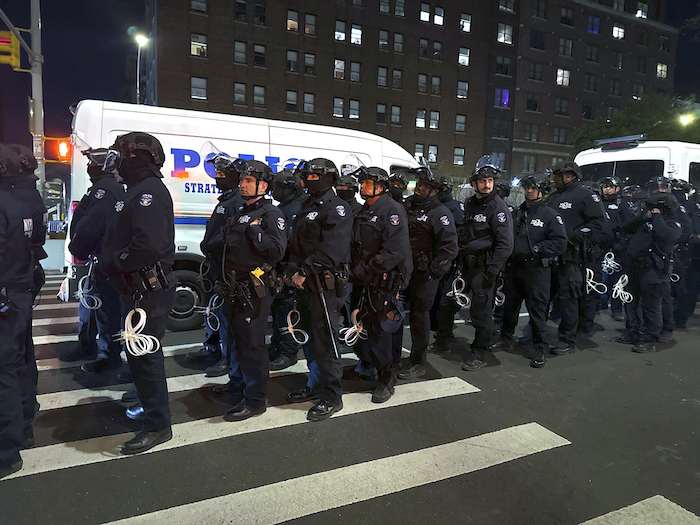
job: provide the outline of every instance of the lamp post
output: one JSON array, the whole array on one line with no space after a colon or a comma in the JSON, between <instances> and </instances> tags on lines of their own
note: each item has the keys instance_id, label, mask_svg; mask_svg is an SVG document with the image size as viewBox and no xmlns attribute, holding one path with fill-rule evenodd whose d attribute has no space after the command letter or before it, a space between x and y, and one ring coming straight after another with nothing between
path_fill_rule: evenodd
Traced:
<instances>
[{"instance_id":1,"label":"lamp post","mask_svg":"<svg viewBox=\"0 0 700 525\"><path fill-rule=\"evenodd\" d=\"M138 44L137 61L136 89L136 96L137 100L136 103L139 104L141 103L140 90L140 64L141 48L147 44L149 40L146 36L139 34L135 36L136 43Z\"/></svg>"}]
</instances>

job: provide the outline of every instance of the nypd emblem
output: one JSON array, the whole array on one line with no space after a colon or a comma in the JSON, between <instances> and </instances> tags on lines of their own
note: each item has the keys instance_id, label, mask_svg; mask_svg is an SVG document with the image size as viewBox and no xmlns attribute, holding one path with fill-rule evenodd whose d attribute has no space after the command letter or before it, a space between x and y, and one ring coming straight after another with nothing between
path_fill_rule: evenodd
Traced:
<instances>
[{"instance_id":1,"label":"nypd emblem","mask_svg":"<svg viewBox=\"0 0 700 525\"><path fill-rule=\"evenodd\" d=\"M562 209L572 209L572 203L570 202L562 202L559 204L559 208Z\"/></svg>"},{"instance_id":2,"label":"nypd emblem","mask_svg":"<svg viewBox=\"0 0 700 525\"><path fill-rule=\"evenodd\" d=\"M103 189L98 189L94 195L97 200L98 198L98 200L103 198L105 194L105 190Z\"/></svg>"},{"instance_id":3,"label":"nypd emblem","mask_svg":"<svg viewBox=\"0 0 700 525\"><path fill-rule=\"evenodd\" d=\"M215 212L218 214L225 214L225 209L223 206L219 205L218 207L217 205Z\"/></svg>"},{"instance_id":4,"label":"nypd emblem","mask_svg":"<svg viewBox=\"0 0 700 525\"><path fill-rule=\"evenodd\" d=\"M307 214L306 219L311 221L315 220L319 213L314 211Z\"/></svg>"},{"instance_id":5,"label":"nypd emblem","mask_svg":"<svg viewBox=\"0 0 700 525\"><path fill-rule=\"evenodd\" d=\"M372 216L369 221L369 222L374 223L376 223L378 218L377 216Z\"/></svg>"},{"instance_id":6,"label":"nypd emblem","mask_svg":"<svg viewBox=\"0 0 700 525\"><path fill-rule=\"evenodd\" d=\"M238 223L241 224L245 224L250 222L251 218L249 215L244 215L240 217L239 216Z\"/></svg>"},{"instance_id":7,"label":"nypd emblem","mask_svg":"<svg viewBox=\"0 0 700 525\"><path fill-rule=\"evenodd\" d=\"M478 214L474 216L474 221L483 223L487 222L487 217L483 214Z\"/></svg>"},{"instance_id":8,"label":"nypd emblem","mask_svg":"<svg viewBox=\"0 0 700 525\"><path fill-rule=\"evenodd\" d=\"M498 222L503 223L505 223L507 219L506 216L507 215L503 212L499 212L497 215L497 218Z\"/></svg>"},{"instance_id":9,"label":"nypd emblem","mask_svg":"<svg viewBox=\"0 0 700 525\"><path fill-rule=\"evenodd\" d=\"M537 227L544 227L544 223L538 218L531 220L530 224Z\"/></svg>"},{"instance_id":10,"label":"nypd emblem","mask_svg":"<svg viewBox=\"0 0 700 525\"><path fill-rule=\"evenodd\" d=\"M280 217L277 220L277 226L279 230L284 231L286 226L284 218Z\"/></svg>"},{"instance_id":11,"label":"nypd emblem","mask_svg":"<svg viewBox=\"0 0 700 525\"><path fill-rule=\"evenodd\" d=\"M440 216L440 221L443 225L447 226L451 223L450 222L449 218L445 215L441 217Z\"/></svg>"},{"instance_id":12,"label":"nypd emblem","mask_svg":"<svg viewBox=\"0 0 700 525\"><path fill-rule=\"evenodd\" d=\"M608 207L608 209L612 210L616 210L619 209L618 205L616 204L610 204Z\"/></svg>"},{"instance_id":13,"label":"nypd emblem","mask_svg":"<svg viewBox=\"0 0 700 525\"><path fill-rule=\"evenodd\" d=\"M563 220L561 216L557 216L557 220L561 225L565 224L563 222Z\"/></svg>"},{"instance_id":14,"label":"nypd emblem","mask_svg":"<svg viewBox=\"0 0 700 525\"><path fill-rule=\"evenodd\" d=\"M592 194L592 198L594 201L595 202L600 202L600 198L596 193Z\"/></svg>"},{"instance_id":15,"label":"nypd emblem","mask_svg":"<svg viewBox=\"0 0 700 525\"><path fill-rule=\"evenodd\" d=\"M428 218L428 216L424 214L416 219L421 222L426 222Z\"/></svg>"},{"instance_id":16,"label":"nypd emblem","mask_svg":"<svg viewBox=\"0 0 700 525\"><path fill-rule=\"evenodd\" d=\"M116 212L120 212L123 210L124 206L124 201L117 201L114 208Z\"/></svg>"},{"instance_id":17,"label":"nypd emblem","mask_svg":"<svg viewBox=\"0 0 700 525\"><path fill-rule=\"evenodd\" d=\"M390 223L395 226L398 225L399 225L400 221L399 215L398 215L395 214L390 216Z\"/></svg>"},{"instance_id":18,"label":"nypd emblem","mask_svg":"<svg viewBox=\"0 0 700 525\"><path fill-rule=\"evenodd\" d=\"M345 217L346 213L345 207L343 205L339 205L335 207L335 208L337 212L340 217Z\"/></svg>"},{"instance_id":19,"label":"nypd emblem","mask_svg":"<svg viewBox=\"0 0 700 525\"><path fill-rule=\"evenodd\" d=\"M139 204L144 207L147 207L151 205L153 201L153 196L150 194L148 194L147 193L142 195L140 199Z\"/></svg>"}]
</instances>

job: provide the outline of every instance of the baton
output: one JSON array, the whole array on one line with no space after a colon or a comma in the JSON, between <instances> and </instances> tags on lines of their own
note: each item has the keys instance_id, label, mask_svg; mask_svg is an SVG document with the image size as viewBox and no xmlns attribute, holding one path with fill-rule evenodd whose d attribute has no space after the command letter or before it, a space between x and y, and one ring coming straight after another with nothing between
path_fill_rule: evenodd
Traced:
<instances>
[{"instance_id":1,"label":"baton","mask_svg":"<svg viewBox=\"0 0 700 525\"><path fill-rule=\"evenodd\" d=\"M330 338L333 348L336 359L340 359L340 353L336 344L331 322L327 305L323 291L318 273L315 274L316 283L318 288L322 307L324 312L326 323L329 330Z\"/></svg>"}]
</instances>

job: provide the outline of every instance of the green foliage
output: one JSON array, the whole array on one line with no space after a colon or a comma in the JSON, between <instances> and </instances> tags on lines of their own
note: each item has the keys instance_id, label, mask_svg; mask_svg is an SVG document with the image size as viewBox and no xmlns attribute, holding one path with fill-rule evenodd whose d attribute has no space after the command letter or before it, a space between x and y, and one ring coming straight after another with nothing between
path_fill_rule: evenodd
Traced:
<instances>
[{"instance_id":1,"label":"green foliage","mask_svg":"<svg viewBox=\"0 0 700 525\"><path fill-rule=\"evenodd\" d=\"M646 133L648 140L680 141L696 143L700 143L700 110L695 103L694 97L688 100L683 100L660 94L645 94L638 100L634 100L624 109L620 111L609 121L604 117L600 117L593 122L583 126L574 133L572 144L577 152L594 147L593 142L597 140ZM685 125L681 123L681 116L692 115L692 120Z\"/></svg>"}]
</instances>

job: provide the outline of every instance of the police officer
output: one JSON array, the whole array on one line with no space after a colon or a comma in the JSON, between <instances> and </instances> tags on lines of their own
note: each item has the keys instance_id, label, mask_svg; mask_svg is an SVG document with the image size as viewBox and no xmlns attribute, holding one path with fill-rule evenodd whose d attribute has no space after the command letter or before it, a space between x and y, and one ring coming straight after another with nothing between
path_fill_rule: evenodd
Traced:
<instances>
[{"instance_id":1,"label":"police officer","mask_svg":"<svg viewBox=\"0 0 700 525\"><path fill-rule=\"evenodd\" d=\"M391 196L395 201L404 204L404 197L403 195L407 188L408 184L408 178L405 173L401 172L392 172L389 177L389 192Z\"/></svg>"},{"instance_id":2,"label":"police officer","mask_svg":"<svg viewBox=\"0 0 700 525\"><path fill-rule=\"evenodd\" d=\"M272 300L273 279L271 274L274 267L283 257L287 244L286 222L281 211L265 195L271 191L274 178L272 171L264 162L249 159L245 172L240 181L240 193L246 204L227 222L222 281L218 282L215 288L221 297L226 298L225 308L229 317L229 338L235 337L235 354L240 374L230 382L242 384L242 392L230 392L241 400L223 416L226 421L241 421L266 412L266 397L270 363L265 341L265 330Z\"/></svg>"},{"instance_id":3,"label":"police officer","mask_svg":"<svg viewBox=\"0 0 700 525\"><path fill-rule=\"evenodd\" d=\"M93 314L100 343L96 360L86 363L81 367L83 371L93 373L121 367L121 345L115 337L121 329L121 313L118 293L108 282L103 273L99 271L99 264L93 263L92 258L99 259L108 223L115 212L116 201L124 200L124 185L116 180L113 173L107 173L102 170L107 152L106 148L86 150L82 153L88 157L87 169L92 185L88 192L88 199L80 203L76 211L81 208L78 220L74 219L72 224L73 236L68 248L77 259L87 260L92 267L86 287L100 303L99 308L94 309L86 307L95 305L82 300L79 308L88 310Z\"/></svg>"},{"instance_id":4,"label":"police officer","mask_svg":"<svg viewBox=\"0 0 700 525\"><path fill-rule=\"evenodd\" d=\"M0 334L0 437L0 479L23 468L19 450L33 446L32 426L36 400L36 386L35 375L28 363L32 349L27 344L27 338L31 336L31 312L34 283L34 273L39 246L39 241L34 230L36 224L37 231L43 231L42 220L45 208L34 186L33 191L39 199L28 198L29 184L34 185L33 169L28 169L18 154L6 145L0 143Z\"/></svg>"},{"instance_id":5,"label":"police officer","mask_svg":"<svg viewBox=\"0 0 700 525\"><path fill-rule=\"evenodd\" d=\"M119 136L110 148L105 162L104 171L118 170L118 178L126 184L127 191L123 199L116 202L111 220L108 225L101 254L100 268L120 293L122 314L125 318L134 308L141 308L146 314L146 324L141 334L156 337L159 343L151 348L152 352L140 355L127 345L126 352L129 367L140 403L126 411L130 419L143 420L143 430L122 446L122 454L133 454L145 451L172 438L170 413L163 352L159 345L165 331L165 323L175 298L176 280L170 275L174 257L174 220L172 199L161 179L160 169L164 162L164 151L159 141L148 133L133 132Z\"/></svg>"},{"instance_id":6,"label":"police officer","mask_svg":"<svg viewBox=\"0 0 700 525\"><path fill-rule=\"evenodd\" d=\"M379 375L379 381L372 395L372 402L384 403L393 395L396 376L396 367L393 362L392 351L392 333L399 329L402 319L397 297L398 291L408 283L413 267L407 222L404 208L389 195L389 177L385 170L377 167L360 168L358 175L361 196L366 202L354 221L352 241L350 276L353 283L353 304L358 306L361 321L367 332L367 340L359 342L355 349L359 357L375 366Z\"/></svg>"},{"instance_id":7,"label":"police officer","mask_svg":"<svg viewBox=\"0 0 700 525\"><path fill-rule=\"evenodd\" d=\"M521 179L520 183L525 193L525 202L513 213L514 233L514 251L506 266L504 279L506 295L500 341L494 345L493 350L511 350L513 346L513 337L522 301L525 300L530 319L535 350L531 362L531 367L538 368L544 367L546 345L543 338L545 333L550 300L551 268L556 257L563 253L567 245L566 232L562 217L542 202L543 194L549 190L547 182L532 175L527 175Z\"/></svg>"},{"instance_id":8,"label":"police officer","mask_svg":"<svg viewBox=\"0 0 700 525\"><path fill-rule=\"evenodd\" d=\"M316 384L309 383L300 390L290 392L286 399L291 402L303 402L313 398L319 401L307 412L307 419L318 422L327 419L334 413L342 409L342 365L336 340L338 332L340 306L345 296L345 284L347 280L347 265L350 261L350 249L353 219L348 202L335 195L332 188L339 179L337 168L333 162L324 158L316 158L305 164L301 171L302 183L310 196L295 219L289 243L290 261L284 278L298 289L300 327L308 333L310 339L304 346L305 355L308 363L315 363L319 373Z\"/></svg>"},{"instance_id":9,"label":"police officer","mask_svg":"<svg viewBox=\"0 0 700 525\"><path fill-rule=\"evenodd\" d=\"M622 266L626 253L626 237L621 230L621 208L625 208L629 205L622 200L619 180L616 176L603 177L598 182L602 192L602 200L604 208L609 217L613 235L612 243L604 248L605 253L612 253L616 263ZM625 321L622 312L622 301L618 298L612 298L612 290L623 271L610 269L602 273L602 282L607 286L607 291L601 298L601 308L607 308L609 302L612 318L617 321Z\"/></svg>"},{"instance_id":10,"label":"police officer","mask_svg":"<svg viewBox=\"0 0 700 525\"><path fill-rule=\"evenodd\" d=\"M579 314L582 310L587 299L586 290L587 245L595 243L605 231L605 213L598 195L582 187L579 182L583 175L577 163L567 161L553 167L552 176L556 189L546 200L545 204L553 209L562 216L567 233L568 241L567 249L561 256L558 264L553 270L553 279L562 317L559 327L559 341L552 349L553 353L561 356L574 351L579 320Z\"/></svg>"},{"instance_id":11,"label":"police officer","mask_svg":"<svg viewBox=\"0 0 700 525\"><path fill-rule=\"evenodd\" d=\"M695 232L693 224L691 202L687 199L691 189L689 182L679 179L671 179L669 185L671 193L679 203L679 207L676 211L676 217L683 227L681 235L674 248L673 261L673 274L675 274L671 283L672 299L664 303L664 325L659 338L659 342L669 342L672 338L672 334L675 328L675 313L678 301L685 293L687 286L687 276L692 257L690 247Z\"/></svg>"},{"instance_id":12,"label":"police officer","mask_svg":"<svg viewBox=\"0 0 700 525\"><path fill-rule=\"evenodd\" d=\"M350 210L354 218L360 210L362 206L358 201L356 197L359 188L358 183L354 176L348 174L341 177L337 189L338 196L349 204Z\"/></svg>"},{"instance_id":13,"label":"police officer","mask_svg":"<svg viewBox=\"0 0 700 525\"><path fill-rule=\"evenodd\" d=\"M688 201L687 210L693 225L693 234L689 242L690 260L685 281L685 286L682 293L677 299L674 314L674 318L677 329L685 329L687 321L693 314L695 310L698 296L700 292L700 205L697 201L698 193L696 192L693 199Z\"/></svg>"},{"instance_id":14,"label":"police officer","mask_svg":"<svg viewBox=\"0 0 700 525\"><path fill-rule=\"evenodd\" d=\"M492 332L492 320L494 308L494 295L497 278L513 250L513 235L511 215L505 202L494 192L494 182L501 172L500 158L490 155L486 155L478 160L470 181L475 189L475 194L465 202L465 223L461 233L460 254L465 262L464 270L467 286L472 290L472 301L470 310L471 320L476 332L470 354L462 366L464 370L475 371L485 366Z\"/></svg>"},{"instance_id":15,"label":"police officer","mask_svg":"<svg viewBox=\"0 0 700 525\"><path fill-rule=\"evenodd\" d=\"M410 323L412 342L410 364L397 375L401 379L414 379L425 375L425 366L430 335L430 309L434 301L440 280L448 271L458 252L457 232L452 214L438 199L438 193L442 185L427 168L416 169L417 181L416 188L412 199L407 204L407 211L410 243L412 251L414 268L410 282L406 291L408 304L410 304Z\"/></svg>"},{"instance_id":16,"label":"police officer","mask_svg":"<svg viewBox=\"0 0 700 525\"><path fill-rule=\"evenodd\" d=\"M669 179L664 177L655 177L648 182L649 195L639 207L636 214L623 224L623 229L630 234L628 253L631 262L629 291L641 307L642 316L638 316L638 309L632 308L628 309L630 328L629 333L631 337L638 336L639 340L633 347L633 352L644 353L656 351L656 345L663 328L663 303L671 298L670 276L673 269L673 255L674 245L681 235L683 228L676 215L679 205L676 199L669 191Z\"/></svg>"}]
</instances>

